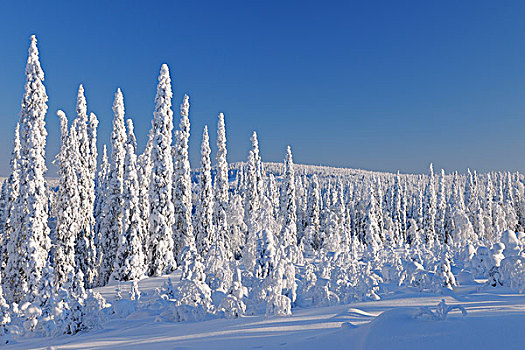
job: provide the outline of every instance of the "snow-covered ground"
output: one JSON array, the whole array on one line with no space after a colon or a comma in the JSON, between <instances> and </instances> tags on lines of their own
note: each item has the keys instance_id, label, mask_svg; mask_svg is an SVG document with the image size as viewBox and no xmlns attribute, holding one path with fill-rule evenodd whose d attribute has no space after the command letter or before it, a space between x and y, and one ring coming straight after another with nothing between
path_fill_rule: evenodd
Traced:
<instances>
[{"instance_id":1,"label":"snow-covered ground","mask_svg":"<svg viewBox=\"0 0 525 350\"><path fill-rule=\"evenodd\" d=\"M55 338L32 338L20 339L6 348L13 349L35 349L53 347L60 349L268 349L469 349L477 348L492 349L523 349L525 341L525 295L516 293L504 288L485 287L481 284L458 287L446 295L440 295L417 292L411 288L400 288L390 293L382 294L382 300L315 308L295 308L291 317L246 316L236 319L212 319L200 322L155 322L155 312L140 310L123 319L113 319L104 325L103 329L91 331L87 333ZM460 311L452 311L445 320L434 320L427 318L415 318L421 307L429 307L433 310L443 297L448 305L462 305L468 313L464 318ZM143 279L139 284L142 293L151 293L165 281L165 277ZM115 284L97 289L111 303L115 294ZM121 285L122 294L128 293L130 287L129 283ZM175 282L179 280L179 272L170 275Z\"/></svg>"}]
</instances>

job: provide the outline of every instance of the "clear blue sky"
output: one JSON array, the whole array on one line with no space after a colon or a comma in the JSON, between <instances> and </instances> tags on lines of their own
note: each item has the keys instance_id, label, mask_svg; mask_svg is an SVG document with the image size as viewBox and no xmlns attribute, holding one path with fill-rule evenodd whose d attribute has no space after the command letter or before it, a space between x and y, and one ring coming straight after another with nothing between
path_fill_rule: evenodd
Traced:
<instances>
[{"instance_id":1,"label":"clear blue sky","mask_svg":"<svg viewBox=\"0 0 525 350\"><path fill-rule=\"evenodd\" d=\"M201 135L204 124L210 126L211 142L215 142L217 113L222 112L226 115L229 161L246 160L252 130L258 131L263 161L282 161L287 143L292 145L295 162L405 172L426 172L430 161L448 171L470 167L483 171L492 169L525 170L525 1L274 1L62 1L5 1L0 4L0 147L0 175L7 175L13 132L18 116L25 78L24 71L30 34L37 34L49 99L47 152L49 161L57 154L59 139L57 109L62 108L72 119L79 82L84 84L89 109L100 118L99 146L108 142L112 118L111 105L116 87L122 88L128 117L134 118L140 150L144 148L152 114L158 73L162 63L168 63L174 85L174 110L177 117L183 93L190 94L192 131L190 150L192 166L198 166Z\"/></svg>"}]
</instances>

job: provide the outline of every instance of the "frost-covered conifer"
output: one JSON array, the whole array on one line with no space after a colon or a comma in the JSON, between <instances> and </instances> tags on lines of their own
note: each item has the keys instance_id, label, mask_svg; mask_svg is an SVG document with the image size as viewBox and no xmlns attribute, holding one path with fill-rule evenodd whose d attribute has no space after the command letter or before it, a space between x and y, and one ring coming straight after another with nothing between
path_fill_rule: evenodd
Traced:
<instances>
[{"instance_id":1,"label":"frost-covered conifer","mask_svg":"<svg viewBox=\"0 0 525 350\"><path fill-rule=\"evenodd\" d=\"M101 235L103 230L102 227L105 223L105 213L104 209L106 202L106 197L108 196L107 189L107 182L109 170L109 165L106 145L103 145L103 150L100 169L97 175L94 212L95 224L94 230L95 232L94 241L97 248L96 257L96 267L100 266L103 253L101 245L102 241ZM99 280L97 280L99 284L103 283Z\"/></svg>"},{"instance_id":2,"label":"frost-covered conifer","mask_svg":"<svg viewBox=\"0 0 525 350\"><path fill-rule=\"evenodd\" d=\"M18 272L17 266L19 257L18 252L18 248L20 244L19 236L14 234L13 226L16 227L16 220L20 218L17 211L20 209L13 206L19 194L20 182L20 145L19 124L17 124L14 135L13 148L10 161L11 173L9 177L4 183L6 188L5 210L5 221L1 222L4 232L2 242L2 258L0 262L0 269L5 271L5 275L10 277L4 280L11 283L12 279ZM9 256L11 259L10 265L7 265Z\"/></svg>"},{"instance_id":3,"label":"frost-covered conifer","mask_svg":"<svg viewBox=\"0 0 525 350\"><path fill-rule=\"evenodd\" d=\"M377 205L376 198L373 186L370 186L369 203L366 209L366 213L364 219L364 242L367 246L368 251L374 254L378 251L381 242L380 235L380 229L378 224L376 215L377 211Z\"/></svg>"},{"instance_id":4,"label":"frost-covered conifer","mask_svg":"<svg viewBox=\"0 0 525 350\"><path fill-rule=\"evenodd\" d=\"M284 247L297 244L297 213L296 198L295 177L295 173L293 167L293 160L290 145L287 148L287 154L284 163L284 175L283 173L284 181L283 196L281 208L282 208L282 216L284 220L281 232L281 240L280 244Z\"/></svg>"},{"instance_id":5,"label":"frost-covered conifer","mask_svg":"<svg viewBox=\"0 0 525 350\"><path fill-rule=\"evenodd\" d=\"M11 322L10 308L5 299L3 294L2 281L2 274L0 270L0 343L2 343L2 337L6 335L8 331L7 325Z\"/></svg>"},{"instance_id":6,"label":"frost-covered conifer","mask_svg":"<svg viewBox=\"0 0 525 350\"><path fill-rule=\"evenodd\" d=\"M435 226L436 208L437 204L435 188L434 183L434 176L433 167L431 163L430 166L428 180L425 190L424 208L423 227L424 230L426 243L433 246L435 238Z\"/></svg>"},{"instance_id":7,"label":"frost-covered conifer","mask_svg":"<svg viewBox=\"0 0 525 350\"><path fill-rule=\"evenodd\" d=\"M256 278L263 279L267 277L272 271L275 265L276 244L274 238L276 226L271 211L271 205L268 200L264 196L260 213L258 229L256 233L256 239L254 253L254 275Z\"/></svg>"},{"instance_id":8,"label":"frost-covered conifer","mask_svg":"<svg viewBox=\"0 0 525 350\"><path fill-rule=\"evenodd\" d=\"M77 137L77 159L75 163L75 167L80 204L77 209L79 229L76 241L76 263L77 269L83 270L86 281L86 285L92 286L95 280L97 274L96 259L96 249L94 241L94 202L95 198L94 187L94 179L96 168L96 130L98 121L93 113L88 120L87 107L83 86L80 84L78 92L76 112L77 116L72 126L75 130Z\"/></svg>"},{"instance_id":9,"label":"frost-covered conifer","mask_svg":"<svg viewBox=\"0 0 525 350\"><path fill-rule=\"evenodd\" d=\"M174 243L173 250L178 263L180 263L184 247L193 247L195 244L193 233L193 228L191 219L192 209L192 198L191 169L188 156L188 143L190 135L189 106L189 97L185 95L180 109L181 113L179 128L175 133L175 145L173 149L173 155L174 159L173 168L173 192L174 216L173 239Z\"/></svg>"},{"instance_id":10,"label":"frost-covered conifer","mask_svg":"<svg viewBox=\"0 0 525 350\"><path fill-rule=\"evenodd\" d=\"M212 185L211 170L209 139L207 126L205 125L201 147L201 166L199 176L199 181L198 200L196 208L195 225L196 249L201 256L205 256L213 243L215 236L215 229L213 223L213 206L214 206Z\"/></svg>"},{"instance_id":11,"label":"frost-covered conifer","mask_svg":"<svg viewBox=\"0 0 525 350\"><path fill-rule=\"evenodd\" d=\"M255 131L252 137L253 148L249 153L248 164L246 176L245 197L245 209L244 220L246 224L247 231L246 244L244 248L243 258L245 259L248 266L252 266L254 263L255 255L255 246L257 239L257 234L260 224L259 219L261 207L261 196L259 184L261 177L258 168L258 161L260 161L257 138ZM273 216L273 208L272 210L272 218Z\"/></svg>"},{"instance_id":12,"label":"frost-covered conifer","mask_svg":"<svg viewBox=\"0 0 525 350\"><path fill-rule=\"evenodd\" d=\"M258 215L258 211L260 207L260 200L262 187L261 158L259 154L259 149L257 135L255 130L251 138L252 144L252 149L249 154L246 178L245 191L245 199L246 203L245 208L245 221L249 228L251 220Z\"/></svg>"},{"instance_id":13,"label":"frost-covered conifer","mask_svg":"<svg viewBox=\"0 0 525 350\"><path fill-rule=\"evenodd\" d=\"M163 63L158 79L157 94L155 100L156 105L152 125L152 137L151 162L152 166L150 180L149 195L150 205L148 249L149 259L149 274L157 276L172 271L176 266L173 253L174 245L173 237L174 209L172 199L172 187L173 161L171 151L173 120L173 114L171 107L172 92L168 66Z\"/></svg>"},{"instance_id":14,"label":"frost-covered conifer","mask_svg":"<svg viewBox=\"0 0 525 350\"><path fill-rule=\"evenodd\" d=\"M273 208L274 216L278 217L280 213L280 200L279 191L275 177L273 174L269 174L268 179L267 197L271 202Z\"/></svg>"},{"instance_id":15,"label":"frost-covered conifer","mask_svg":"<svg viewBox=\"0 0 525 350\"><path fill-rule=\"evenodd\" d=\"M139 196L138 206L141 219L142 228L138 231L142 233L141 242L144 254L144 266L148 266L148 256L147 252L149 233L149 214L150 210L149 193L149 188L151 173L151 157L150 159L152 144L152 132L150 131L146 147L144 151L137 159L137 173L139 189L138 188Z\"/></svg>"},{"instance_id":16,"label":"frost-covered conifer","mask_svg":"<svg viewBox=\"0 0 525 350\"><path fill-rule=\"evenodd\" d=\"M113 274L114 280L132 280L143 277L145 271L144 260L144 253L141 239L143 235L140 231L143 227L140 220L142 220L139 209L139 188L137 171L136 146L136 139L134 133L132 120L128 118L127 123L128 129L124 167L124 176L122 218L122 223L123 227L119 239L118 249Z\"/></svg>"},{"instance_id":17,"label":"frost-covered conifer","mask_svg":"<svg viewBox=\"0 0 525 350\"><path fill-rule=\"evenodd\" d=\"M75 243L79 236L82 222L80 216L82 215L80 210L81 202L77 174L77 170L80 166L79 161L80 156L79 151L77 135L77 129L73 125L68 133L68 122L64 111L57 111L60 120L62 145L56 160L58 166L59 184L58 192L56 202L56 222L54 261L56 277L56 285L60 287L66 282L70 273L74 273L76 264L75 253Z\"/></svg>"},{"instance_id":18,"label":"frost-covered conifer","mask_svg":"<svg viewBox=\"0 0 525 350\"><path fill-rule=\"evenodd\" d=\"M107 193L103 208L104 221L101 227L102 263L100 269L100 283L106 284L114 269L115 259L118 247L118 238L122 228L122 202L124 167L126 136L126 132L124 122L124 102L122 93L119 88L115 95L113 106L114 117L113 122L113 130L111 136L111 145L112 150L110 168L107 177Z\"/></svg>"},{"instance_id":19,"label":"frost-covered conifer","mask_svg":"<svg viewBox=\"0 0 525 350\"><path fill-rule=\"evenodd\" d=\"M11 290L12 297L18 302L23 298L31 303L37 296L37 286L50 249L49 230L47 225L48 217L47 189L44 175L46 170L45 159L45 148L47 132L45 128L45 117L47 110L47 94L43 84L44 74L40 65L36 37L32 35L26 68L26 78L25 91L21 106L20 119L20 186L19 195L14 205L18 210L17 218L12 221L14 238L20 243L17 256L13 258L18 261L11 261L11 253L8 259L8 266L18 270L18 273L6 272L7 284Z\"/></svg>"},{"instance_id":20,"label":"frost-covered conifer","mask_svg":"<svg viewBox=\"0 0 525 350\"><path fill-rule=\"evenodd\" d=\"M221 112L218 117L217 132L217 154L216 158L217 164L217 173L215 177L215 208L213 217L215 226L217 231L217 239L224 242L226 250L231 252L230 243L226 238L228 235L228 226L227 215L229 208L228 204L229 200L229 194L228 171L226 139L224 116Z\"/></svg>"},{"instance_id":21,"label":"frost-covered conifer","mask_svg":"<svg viewBox=\"0 0 525 350\"><path fill-rule=\"evenodd\" d=\"M445 240L445 225L446 203L446 198L445 177L445 173L442 168L439 180L439 186L437 195L436 206L436 215L435 226L436 238L440 244L443 244Z\"/></svg>"},{"instance_id":22,"label":"frost-covered conifer","mask_svg":"<svg viewBox=\"0 0 525 350\"><path fill-rule=\"evenodd\" d=\"M396 175L394 184L392 202L392 212L393 230L394 242L399 243L402 236L401 217L401 210L402 212L401 205L402 190L401 188L399 170Z\"/></svg>"},{"instance_id":23,"label":"frost-covered conifer","mask_svg":"<svg viewBox=\"0 0 525 350\"><path fill-rule=\"evenodd\" d=\"M307 226L308 234L305 233L305 238L309 245L315 250L320 249L321 242L319 230L320 230L320 195L319 184L317 175L314 174L311 178L308 193L307 214Z\"/></svg>"}]
</instances>

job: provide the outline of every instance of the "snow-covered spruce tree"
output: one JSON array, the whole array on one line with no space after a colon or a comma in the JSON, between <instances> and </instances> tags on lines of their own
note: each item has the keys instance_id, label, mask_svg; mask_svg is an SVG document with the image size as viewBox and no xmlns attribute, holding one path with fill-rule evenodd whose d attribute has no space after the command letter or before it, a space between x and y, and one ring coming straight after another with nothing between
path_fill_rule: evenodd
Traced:
<instances>
[{"instance_id":1,"label":"snow-covered spruce tree","mask_svg":"<svg viewBox=\"0 0 525 350\"><path fill-rule=\"evenodd\" d=\"M216 237L213 241L205 257L206 273L206 282L213 291L219 291L224 293L228 291L232 284L232 280L233 276L230 265L230 257L224 246L223 240L219 240L217 231L215 229L214 233Z\"/></svg>"},{"instance_id":2,"label":"snow-covered spruce tree","mask_svg":"<svg viewBox=\"0 0 525 350\"><path fill-rule=\"evenodd\" d=\"M173 251L178 263L181 262L183 247L191 247L195 245L191 218L192 210L192 196L191 169L188 156L188 143L190 135L189 106L189 97L185 95L180 109L181 113L179 128L175 133L175 145L173 149L173 155L174 159L173 166L173 186L172 191L174 210L173 243Z\"/></svg>"},{"instance_id":3,"label":"snow-covered spruce tree","mask_svg":"<svg viewBox=\"0 0 525 350\"><path fill-rule=\"evenodd\" d=\"M252 140L254 147L249 153L248 163L246 176L244 221L245 221L247 229L246 243L243 249L243 259L248 269L251 270L255 260L255 246L260 223L258 221L260 213L261 203L261 194L259 190L259 185L260 177L258 174L257 156L258 158L258 145L255 131Z\"/></svg>"},{"instance_id":4,"label":"snow-covered spruce tree","mask_svg":"<svg viewBox=\"0 0 525 350\"><path fill-rule=\"evenodd\" d=\"M127 125L128 129L124 167L123 205L122 210L122 223L123 227L119 237L118 249L113 272L113 279L121 281L134 280L142 277L145 271L144 260L144 253L141 239L143 235L140 231L143 227L140 220L142 220L139 209L139 188L137 171L136 142L132 120L127 118Z\"/></svg>"},{"instance_id":5,"label":"snow-covered spruce tree","mask_svg":"<svg viewBox=\"0 0 525 350\"><path fill-rule=\"evenodd\" d=\"M369 198L369 202L365 212L364 223L364 232L363 237L368 251L373 254L377 253L380 246L381 241L380 236L380 229L378 224L376 215L377 211L377 206L376 197L374 191L374 186L370 186Z\"/></svg>"},{"instance_id":6,"label":"snow-covered spruce tree","mask_svg":"<svg viewBox=\"0 0 525 350\"><path fill-rule=\"evenodd\" d=\"M150 131L147 144L144 151L137 159L137 171L139 190L138 188L139 196L138 206L139 208L139 214L141 217L141 221L142 228L138 231L142 233L141 242L144 254L144 266L148 266L148 256L147 252L149 232L149 214L150 210L149 195L149 186L151 174L151 160L150 156L151 152L153 139L151 129Z\"/></svg>"},{"instance_id":7,"label":"snow-covered spruce tree","mask_svg":"<svg viewBox=\"0 0 525 350\"><path fill-rule=\"evenodd\" d=\"M401 237L403 236L402 232L401 223L401 201L402 191L401 187L399 170L396 175L393 190L392 203L391 210L392 214L393 230L393 241L396 245L401 242Z\"/></svg>"},{"instance_id":8,"label":"snow-covered spruce tree","mask_svg":"<svg viewBox=\"0 0 525 350\"><path fill-rule=\"evenodd\" d=\"M149 275L157 276L172 271L176 266L173 253L174 245L173 237L174 211L174 205L172 201L172 186L173 162L171 148L173 121L173 114L171 107L172 92L168 66L163 63L159 76L155 101L156 105L152 122L152 137L151 162L152 166L150 178L149 197L150 204L148 249Z\"/></svg>"},{"instance_id":9,"label":"snow-covered spruce tree","mask_svg":"<svg viewBox=\"0 0 525 350\"><path fill-rule=\"evenodd\" d=\"M4 344L6 343L3 338L8 334L8 330L7 326L11 321L10 308L5 299L3 294L2 281L2 272L0 269L0 344Z\"/></svg>"},{"instance_id":10,"label":"snow-covered spruce tree","mask_svg":"<svg viewBox=\"0 0 525 350\"><path fill-rule=\"evenodd\" d=\"M97 267L101 266L103 253L101 245L102 241L101 235L103 231L102 227L105 223L105 206L107 202L106 197L108 196L107 189L107 183L109 171L109 165L106 145L103 145L103 150L100 168L97 177L95 192L95 202L94 211L95 225L94 230L95 234L94 238L95 246L97 247L96 262ZM102 284L99 278L96 283Z\"/></svg>"},{"instance_id":11,"label":"snow-covered spruce tree","mask_svg":"<svg viewBox=\"0 0 525 350\"><path fill-rule=\"evenodd\" d=\"M87 286L93 286L97 274L96 259L96 248L94 242L94 202L95 198L94 187L94 179L96 168L96 129L99 122L93 114L90 115L91 120L88 120L86 99L85 99L83 86L79 85L76 110L77 116L73 124L77 137L77 151L78 157L75 166L80 204L77 209L78 213L78 222L80 226L76 241L75 251L76 255L76 264L77 268L83 271Z\"/></svg>"},{"instance_id":12,"label":"snow-covered spruce tree","mask_svg":"<svg viewBox=\"0 0 525 350\"><path fill-rule=\"evenodd\" d=\"M523 231L525 226L525 204L524 200L525 190L525 186L521 180L519 172L515 172L512 177L512 182L514 198L514 206L516 215L518 220L518 224L515 231Z\"/></svg>"},{"instance_id":13,"label":"snow-covered spruce tree","mask_svg":"<svg viewBox=\"0 0 525 350\"><path fill-rule=\"evenodd\" d=\"M445 173L442 168L439 180L439 186L437 195L436 208L436 215L435 226L436 240L442 245L445 241L445 221L447 193L446 194L445 179Z\"/></svg>"},{"instance_id":14,"label":"snow-covered spruce tree","mask_svg":"<svg viewBox=\"0 0 525 350\"><path fill-rule=\"evenodd\" d=\"M112 152L109 172L107 175L107 192L104 205L102 209L104 218L101 228L102 258L99 280L102 285L107 283L114 269L118 243L119 234L122 229L122 212L123 190L124 162L126 150L126 133L124 121L124 117L125 113L123 96L121 90L117 89L113 106L114 117L113 122L113 130L111 136L111 144Z\"/></svg>"},{"instance_id":15,"label":"snow-covered spruce tree","mask_svg":"<svg viewBox=\"0 0 525 350\"><path fill-rule=\"evenodd\" d=\"M270 173L268 177L267 195L268 199L270 199L273 209L274 215L275 217L279 217L280 213L280 198L279 191L276 180L274 175Z\"/></svg>"},{"instance_id":16,"label":"snow-covered spruce tree","mask_svg":"<svg viewBox=\"0 0 525 350\"><path fill-rule=\"evenodd\" d=\"M13 259L11 261L11 265L7 268L8 257L10 254L14 258L18 252L19 242L18 238L13 235L13 228L15 224L15 219L19 217L16 211L20 209L13 206L19 194L20 180L20 145L19 124L17 124L14 135L13 148L10 161L11 173L8 178L4 183L6 189L4 214L5 220L0 223L4 231L3 236L1 250L2 248L2 256L0 262L0 270L6 269L5 275L17 274L17 259ZM6 277L5 281L9 281Z\"/></svg>"},{"instance_id":17,"label":"snow-covered spruce tree","mask_svg":"<svg viewBox=\"0 0 525 350\"><path fill-rule=\"evenodd\" d=\"M315 173L310 180L308 193L307 214L307 227L305 231L304 240L309 246L315 250L319 250L321 245L320 232L320 193L318 177Z\"/></svg>"},{"instance_id":18,"label":"snow-covered spruce tree","mask_svg":"<svg viewBox=\"0 0 525 350\"><path fill-rule=\"evenodd\" d=\"M17 209L17 217L13 221L13 238L20 243L17 254L11 258L11 253L8 259L8 267L10 271L6 274L7 284L15 301L19 302L23 298L31 303L37 296L37 286L50 249L49 230L47 225L48 215L47 189L44 175L46 170L45 159L45 148L47 132L45 128L45 116L47 112L47 94L43 84L44 74L40 65L36 37L32 36L26 68L26 78L25 91L21 106L20 119L20 186L19 195L14 205ZM16 268L17 272L11 270Z\"/></svg>"},{"instance_id":19,"label":"snow-covered spruce tree","mask_svg":"<svg viewBox=\"0 0 525 350\"><path fill-rule=\"evenodd\" d=\"M276 243L274 239L274 236L278 228L272 215L271 204L267 198L263 197L262 199L261 208L259 212L258 229L256 233L256 237L254 253L254 277L261 279L265 279L272 271L275 265Z\"/></svg>"},{"instance_id":20,"label":"snow-covered spruce tree","mask_svg":"<svg viewBox=\"0 0 525 350\"><path fill-rule=\"evenodd\" d=\"M56 200L56 226L55 239L54 262L56 278L56 285L60 287L66 282L70 273L74 273L76 264L75 253L75 243L79 236L82 222L80 217L82 214L80 209L81 201L77 176L78 163L80 159L77 135L77 129L73 125L68 133L68 122L65 113L59 110L57 114L60 119L62 145L59 153L55 161L58 166L59 183L58 192Z\"/></svg>"},{"instance_id":21,"label":"snow-covered spruce tree","mask_svg":"<svg viewBox=\"0 0 525 350\"><path fill-rule=\"evenodd\" d=\"M248 225L251 214L256 213L260 204L258 201L263 193L262 189L264 184L262 170L262 163L260 155L258 142L257 133L254 131L250 139L252 143L252 149L249 158L247 172L245 175L245 198L246 202L245 211L245 219ZM250 159L253 155L253 161Z\"/></svg>"},{"instance_id":22,"label":"snow-covered spruce tree","mask_svg":"<svg viewBox=\"0 0 525 350\"><path fill-rule=\"evenodd\" d=\"M217 131L217 153L216 157L217 165L217 172L214 183L215 189L215 208L213 218L217 233L217 239L223 242L228 253L231 254L231 246L226 238L228 237L228 225L227 214L229 210L229 196L228 167L227 158L226 138L224 117L223 113L220 113L218 118Z\"/></svg>"},{"instance_id":23,"label":"snow-covered spruce tree","mask_svg":"<svg viewBox=\"0 0 525 350\"><path fill-rule=\"evenodd\" d=\"M425 193L423 219L423 226L425 237L426 244L430 246L434 245L435 235L435 224L436 208L437 204L435 188L434 183L434 176L433 167L431 163L430 165L428 178L428 182L425 189Z\"/></svg>"},{"instance_id":24,"label":"snow-covered spruce tree","mask_svg":"<svg viewBox=\"0 0 525 350\"><path fill-rule=\"evenodd\" d=\"M204 129L201 147L201 166L199 175L198 192L198 201L196 206L195 227L196 246L198 252L201 256L205 256L213 243L215 236L215 229L213 223L213 205L214 207L211 168L209 139L207 125Z\"/></svg>"},{"instance_id":25,"label":"snow-covered spruce tree","mask_svg":"<svg viewBox=\"0 0 525 350\"><path fill-rule=\"evenodd\" d=\"M291 149L289 145L287 148L287 154L284 163L284 172L283 176L284 180L282 195L282 200L281 207L283 220L284 220L281 232L281 240L280 244L285 247L292 245L297 245L297 215L296 198L295 177L295 173L293 167L293 162Z\"/></svg>"}]
</instances>

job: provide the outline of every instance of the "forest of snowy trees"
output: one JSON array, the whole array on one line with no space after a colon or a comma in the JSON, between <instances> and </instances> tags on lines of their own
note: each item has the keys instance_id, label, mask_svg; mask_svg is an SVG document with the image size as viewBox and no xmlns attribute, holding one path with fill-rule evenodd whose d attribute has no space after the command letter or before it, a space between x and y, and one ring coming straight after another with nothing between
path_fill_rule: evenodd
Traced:
<instances>
[{"instance_id":1,"label":"forest of snowy trees","mask_svg":"<svg viewBox=\"0 0 525 350\"><path fill-rule=\"evenodd\" d=\"M466 174L434 172L431 164L427 175L390 174L294 165L291 147L283 151L284 164L263 163L256 131L250 138L252 145L245 163L228 164L225 116L221 112L217 120L217 144L212 152L208 126L203 129L200 164L192 170L187 156L190 133L190 97L184 96L179 112L174 114L171 80L168 65L161 65L152 120L145 152L138 154L132 119L126 119L124 93L118 88L113 102L113 129L108 146L104 145L100 164L97 149L97 115L89 113L83 87L79 86L75 116L71 120L60 110L61 148L55 159L59 180L55 188L46 181L45 159L47 98L36 38L32 36L27 63L25 91L14 136L10 176L2 184L0 203L0 338L10 339L28 335L61 335L96 328L109 318L122 317L136 308L158 308L160 319L173 321L200 320L210 317L237 317L250 314L289 315L294 308L381 299L381 293L397 286L410 286L422 292L437 292L472 280L485 278L490 286L507 286L521 291L525 286L525 233L525 191L523 174L505 172L481 174L468 170ZM169 278L153 295L141 295L136 282L149 276L161 276L177 270L181 273L181 282L175 286ZM93 288L114 284L118 299L111 306ZM129 297L120 292L120 283L132 285Z\"/></svg>"}]
</instances>

